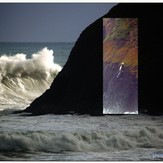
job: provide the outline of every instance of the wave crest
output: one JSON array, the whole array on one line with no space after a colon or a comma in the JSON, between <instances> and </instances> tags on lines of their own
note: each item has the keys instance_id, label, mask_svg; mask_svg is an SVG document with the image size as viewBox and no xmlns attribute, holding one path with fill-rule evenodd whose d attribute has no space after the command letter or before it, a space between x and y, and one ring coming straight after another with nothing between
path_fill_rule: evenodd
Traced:
<instances>
[{"instance_id":1,"label":"wave crest","mask_svg":"<svg viewBox=\"0 0 163 163\"><path fill-rule=\"evenodd\" d=\"M3 105L3 110L4 108L17 107L22 107L27 105L28 104L37 97L41 95L45 90L49 88L53 80L58 73L58 72L62 70L60 65L54 63L54 61L53 50L50 50L46 47L36 53L32 54L31 58L27 58L27 54L19 53L13 56L8 56L4 55L0 57L0 105Z\"/></svg>"}]
</instances>

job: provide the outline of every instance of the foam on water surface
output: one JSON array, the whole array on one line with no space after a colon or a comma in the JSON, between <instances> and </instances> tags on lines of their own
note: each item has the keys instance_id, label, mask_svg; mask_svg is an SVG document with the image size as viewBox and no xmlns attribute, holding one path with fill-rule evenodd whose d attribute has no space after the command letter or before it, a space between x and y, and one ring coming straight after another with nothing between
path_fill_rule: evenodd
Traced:
<instances>
[{"instance_id":1,"label":"foam on water surface","mask_svg":"<svg viewBox=\"0 0 163 163\"><path fill-rule=\"evenodd\" d=\"M5 160L5 156L13 161L16 154L18 159L22 157L25 160L40 160L38 159L47 160L97 160L116 160L120 159L125 160L161 160L161 158L153 158L153 155L157 152L161 152L163 148L163 132L162 122L163 124L162 116L157 117L153 117L145 115L132 115L114 116L92 117L88 115L81 115L83 116L75 115L45 115L33 117L34 116L21 116L11 114L7 114L0 117L0 127L1 131L0 136L0 147L1 159ZM11 153L12 156L7 155Z\"/></svg>"}]
</instances>

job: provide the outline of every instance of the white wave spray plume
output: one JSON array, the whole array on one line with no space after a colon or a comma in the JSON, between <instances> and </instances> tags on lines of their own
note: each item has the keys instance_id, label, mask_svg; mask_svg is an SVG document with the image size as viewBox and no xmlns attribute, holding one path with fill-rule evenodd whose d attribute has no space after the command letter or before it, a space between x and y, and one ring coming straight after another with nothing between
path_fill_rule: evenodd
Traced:
<instances>
[{"instance_id":1,"label":"white wave spray plume","mask_svg":"<svg viewBox=\"0 0 163 163\"><path fill-rule=\"evenodd\" d=\"M50 50L46 47L36 53L32 54L31 58L27 58L27 54L19 53L13 56L2 55L0 58L0 102L1 110L7 108L20 108L25 107L33 100L37 97L41 95L45 90L49 88L53 80L60 70L62 69L60 65L54 63L54 61L53 50Z\"/></svg>"}]
</instances>

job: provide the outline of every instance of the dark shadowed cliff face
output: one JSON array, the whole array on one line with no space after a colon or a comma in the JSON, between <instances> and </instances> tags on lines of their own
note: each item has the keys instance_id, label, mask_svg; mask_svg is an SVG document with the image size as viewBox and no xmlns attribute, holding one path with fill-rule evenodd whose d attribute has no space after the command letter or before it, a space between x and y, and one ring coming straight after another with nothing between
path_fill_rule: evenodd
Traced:
<instances>
[{"instance_id":1,"label":"dark shadowed cliff face","mask_svg":"<svg viewBox=\"0 0 163 163\"><path fill-rule=\"evenodd\" d=\"M114 7L108 14L112 17L138 17L138 46L139 44L138 51L138 65L139 71L138 69L139 87L138 92L139 96L138 97L139 111L141 111L145 109L151 114L156 114L163 113L162 104L162 77L161 79L162 73L162 62L161 57L163 53L162 43L163 33L163 4L122 4Z\"/></svg>"},{"instance_id":2,"label":"dark shadowed cliff face","mask_svg":"<svg viewBox=\"0 0 163 163\"><path fill-rule=\"evenodd\" d=\"M102 18L100 18L82 32L71 52L68 61L62 70L55 79L50 88L41 96L34 101L28 108L23 111L30 112L34 115L53 113L56 114L65 114L71 111L78 113L84 114L86 113L94 115L101 115L103 110L102 98L103 94L103 33ZM162 85L162 62L160 58L163 53L162 39L163 37L163 4L119 4L111 9L111 11L103 17L138 17L138 25L139 63L139 78L139 110L148 109L148 112L152 114L162 112L160 104L162 100L162 93L161 89Z\"/></svg>"},{"instance_id":3,"label":"dark shadowed cliff face","mask_svg":"<svg viewBox=\"0 0 163 163\"><path fill-rule=\"evenodd\" d=\"M102 29L102 19L98 19L95 23L91 25L83 31L76 43L71 52L68 60L66 64L62 70L55 79L51 86L51 88L45 92L42 96L35 100L25 111L27 112L31 112L35 115L40 114L54 113L55 114L65 114L71 111L78 113L85 114L85 113L92 114L102 114Z\"/></svg>"}]
</instances>

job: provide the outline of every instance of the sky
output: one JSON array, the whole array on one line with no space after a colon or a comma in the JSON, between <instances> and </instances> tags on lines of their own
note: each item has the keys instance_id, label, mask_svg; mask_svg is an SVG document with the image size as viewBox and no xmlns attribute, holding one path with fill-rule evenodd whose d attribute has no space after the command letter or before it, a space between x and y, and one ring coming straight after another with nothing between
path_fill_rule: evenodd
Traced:
<instances>
[{"instance_id":1,"label":"sky","mask_svg":"<svg viewBox=\"0 0 163 163\"><path fill-rule=\"evenodd\" d=\"M86 27L105 14L116 4L114 3L74 3L5 3L0 3L0 42L75 42L81 33Z\"/></svg>"}]
</instances>

